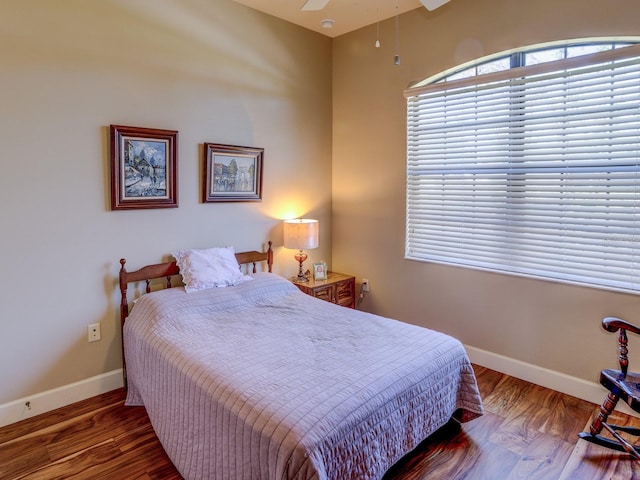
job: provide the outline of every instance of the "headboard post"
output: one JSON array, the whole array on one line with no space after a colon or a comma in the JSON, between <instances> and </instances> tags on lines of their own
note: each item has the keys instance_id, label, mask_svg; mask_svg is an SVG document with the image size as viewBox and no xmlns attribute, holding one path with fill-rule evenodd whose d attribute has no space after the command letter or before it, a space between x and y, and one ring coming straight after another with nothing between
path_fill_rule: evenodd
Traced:
<instances>
[{"instance_id":1,"label":"headboard post","mask_svg":"<svg viewBox=\"0 0 640 480\"><path fill-rule=\"evenodd\" d=\"M125 358L124 351L124 338L123 334L124 326L124 322L128 315L127 289L128 283L126 280L126 275L127 273L125 267L126 260L122 257L120 260L121 267L119 273L119 281L121 296L120 308L121 332L121 344L123 363L123 379L125 390L127 387L127 382L126 365L124 359Z\"/></svg>"}]
</instances>

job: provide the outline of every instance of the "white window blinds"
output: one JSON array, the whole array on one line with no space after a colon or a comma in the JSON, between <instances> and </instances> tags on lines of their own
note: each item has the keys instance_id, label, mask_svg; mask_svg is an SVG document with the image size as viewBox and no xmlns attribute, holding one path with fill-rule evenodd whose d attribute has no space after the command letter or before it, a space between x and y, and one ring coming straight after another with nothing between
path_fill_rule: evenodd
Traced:
<instances>
[{"instance_id":1,"label":"white window blinds","mask_svg":"<svg viewBox=\"0 0 640 480\"><path fill-rule=\"evenodd\" d=\"M640 45L601 53L407 90L407 185L406 258L446 263L634 292L640 291Z\"/></svg>"}]
</instances>

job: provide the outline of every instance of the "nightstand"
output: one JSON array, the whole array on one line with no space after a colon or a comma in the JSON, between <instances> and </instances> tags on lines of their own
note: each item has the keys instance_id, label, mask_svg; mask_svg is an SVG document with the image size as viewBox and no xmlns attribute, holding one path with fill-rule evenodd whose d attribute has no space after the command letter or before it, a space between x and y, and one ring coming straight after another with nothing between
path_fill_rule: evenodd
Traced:
<instances>
[{"instance_id":1,"label":"nightstand","mask_svg":"<svg viewBox=\"0 0 640 480\"><path fill-rule=\"evenodd\" d=\"M355 308L356 304L355 299L355 277L335 272L327 272L327 280L315 280L312 278L306 283L294 283L302 292L320 299L351 308Z\"/></svg>"}]
</instances>

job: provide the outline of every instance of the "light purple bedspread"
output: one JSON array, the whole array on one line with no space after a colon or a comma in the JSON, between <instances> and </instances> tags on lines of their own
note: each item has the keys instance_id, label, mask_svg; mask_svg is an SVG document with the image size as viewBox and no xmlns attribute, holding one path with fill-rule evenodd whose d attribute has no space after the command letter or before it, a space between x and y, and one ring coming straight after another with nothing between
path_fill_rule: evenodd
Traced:
<instances>
[{"instance_id":1,"label":"light purple bedspread","mask_svg":"<svg viewBox=\"0 0 640 480\"><path fill-rule=\"evenodd\" d=\"M128 377L127 405L144 405L162 446L185 479L271 480L288 479L378 479L399 459L453 417L466 422L482 414L482 406L472 368L461 342L449 336L416 326L335 305L303 294L287 280L264 272L245 284L226 288L215 288L187 294L182 287L147 294L139 298L125 325L124 340Z\"/></svg>"}]
</instances>

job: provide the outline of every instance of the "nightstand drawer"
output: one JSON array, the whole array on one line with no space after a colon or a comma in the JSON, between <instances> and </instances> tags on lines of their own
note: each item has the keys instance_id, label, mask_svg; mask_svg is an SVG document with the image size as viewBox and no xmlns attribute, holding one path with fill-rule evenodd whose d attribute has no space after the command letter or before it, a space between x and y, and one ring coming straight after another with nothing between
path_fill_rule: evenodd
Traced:
<instances>
[{"instance_id":1,"label":"nightstand drawer","mask_svg":"<svg viewBox=\"0 0 640 480\"><path fill-rule=\"evenodd\" d=\"M354 308L355 306L355 278L350 278L352 279L344 280L335 284L335 303L344 306Z\"/></svg>"},{"instance_id":2,"label":"nightstand drawer","mask_svg":"<svg viewBox=\"0 0 640 480\"><path fill-rule=\"evenodd\" d=\"M312 296L330 302L334 302L334 287L331 285L327 286L317 287L313 289ZM309 292L304 292L307 293Z\"/></svg>"}]
</instances>

